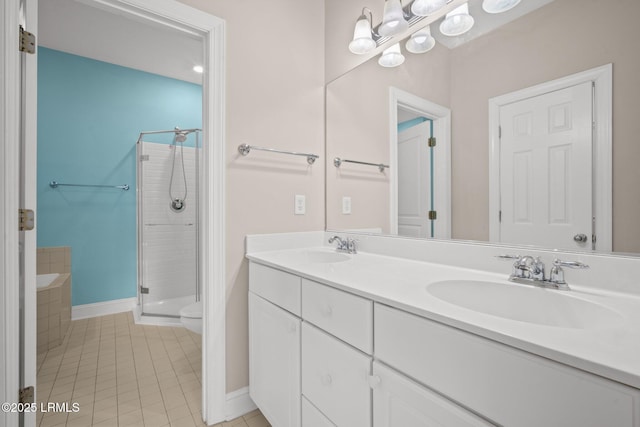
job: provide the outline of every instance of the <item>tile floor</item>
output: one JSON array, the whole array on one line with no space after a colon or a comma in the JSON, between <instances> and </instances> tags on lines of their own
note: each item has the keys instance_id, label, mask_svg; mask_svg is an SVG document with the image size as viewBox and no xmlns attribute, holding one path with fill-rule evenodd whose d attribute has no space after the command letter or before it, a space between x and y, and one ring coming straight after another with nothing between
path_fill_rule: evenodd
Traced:
<instances>
[{"instance_id":1,"label":"tile floor","mask_svg":"<svg viewBox=\"0 0 640 427\"><path fill-rule=\"evenodd\" d=\"M37 425L41 427L66 426L110 426L123 427L204 426L201 417L201 337L183 328L136 325L130 312L100 317L73 321L62 345L38 356L37 402L78 403L79 412L38 412ZM269 427L269 423L257 409L241 418L215 425L217 427Z\"/></svg>"}]
</instances>

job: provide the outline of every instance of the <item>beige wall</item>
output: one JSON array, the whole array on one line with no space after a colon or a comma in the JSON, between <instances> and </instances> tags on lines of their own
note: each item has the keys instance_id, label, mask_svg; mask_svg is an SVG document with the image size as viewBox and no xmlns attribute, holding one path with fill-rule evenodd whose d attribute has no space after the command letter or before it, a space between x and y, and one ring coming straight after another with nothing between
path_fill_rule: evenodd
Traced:
<instances>
[{"instance_id":1,"label":"beige wall","mask_svg":"<svg viewBox=\"0 0 640 427\"><path fill-rule=\"evenodd\" d=\"M247 234L315 230L324 229L324 35L324 4L315 0L274 0L269 2L228 0L180 0L185 3L226 20L226 73L227 227L227 390L232 391L248 385L248 336L247 307L248 269L244 254L244 239ZM242 143L320 154L321 158L312 166L308 166L304 158L279 155L255 151L245 158L238 155L237 146ZM293 215L295 194L306 194L307 214L302 216Z\"/></svg>"},{"instance_id":2,"label":"beige wall","mask_svg":"<svg viewBox=\"0 0 640 427\"><path fill-rule=\"evenodd\" d=\"M550 4L487 35L444 53L436 50L417 57L405 52L408 63L394 70L382 70L373 59L327 85L327 157L331 158L337 146L342 152L351 151L350 144L356 144L354 151L362 152L375 141L376 150L383 153L388 131L387 86L397 86L452 109L452 236L457 239L489 240L488 199L488 99L499 95L609 63L614 66L613 185L613 249L620 252L640 252L640 198L636 187L640 180L640 169L636 165L640 155L640 146L633 137L640 132L640 121L633 116L640 110L640 86L636 80L640 73L640 56L633 47L636 40L640 40L640 26L635 21L640 14L640 2L633 0L618 0L610 2L591 0L556 0ZM327 179L327 225L334 229L372 226L369 221L359 222L355 216L348 218L338 214L339 200L346 191L355 193L352 183L343 179L341 184L328 166ZM376 212L372 210L367 214L379 224L388 212L386 205ZM357 96L367 96L374 102L353 106ZM336 122L333 109L338 105L341 119ZM387 195L389 191L377 185L374 191ZM358 130L374 134L357 138ZM339 9L335 6L326 10L335 13ZM327 13L326 20L330 21L334 18Z\"/></svg>"}]
</instances>

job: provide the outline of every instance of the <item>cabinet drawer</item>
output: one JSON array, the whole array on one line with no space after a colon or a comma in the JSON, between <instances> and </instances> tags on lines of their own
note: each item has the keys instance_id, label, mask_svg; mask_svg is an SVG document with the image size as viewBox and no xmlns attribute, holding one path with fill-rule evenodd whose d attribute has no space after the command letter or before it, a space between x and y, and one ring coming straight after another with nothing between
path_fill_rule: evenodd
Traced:
<instances>
[{"instance_id":1,"label":"cabinet drawer","mask_svg":"<svg viewBox=\"0 0 640 427\"><path fill-rule=\"evenodd\" d=\"M371 366L371 358L333 337L303 321L302 328L302 394L317 408L338 427L371 427L371 391L368 382Z\"/></svg>"},{"instance_id":2,"label":"cabinet drawer","mask_svg":"<svg viewBox=\"0 0 640 427\"><path fill-rule=\"evenodd\" d=\"M303 396L302 401L302 427L335 427L335 425L327 418L314 406L305 398Z\"/></svg>"},{"instance_id":3,"label":"cabinet drawer","mask_svg":"<svg viewBox=\"0 0 640 427\"><path fill-rule=\"evenodd\" d=\"M373 349L373 303L369 300L311 281L302 279L302 315L303 319L341 339L370 355Z\"/></svg>"},{"instance_id":4,"label":"cabinet drawer","mask_svg":"<svg viewBox=\"0 0 640 427\"><path fill-rule=\"evenodd\" d=\"M249 263L249 289L256 294L294 314L300 316L301 310L300 306L301 290L301 280L298 276L252 262Z\"/></svg>"},{"instance_id":5,"label":"cabinet drawer","mask_svg":"<svg viewBox=\"0 0 640 427\"><path fill-rule=\"evenodd\" d=\"M640 391L590 374L433 321L376 303L374 311L376 358L435 390L499 424L520 427L564 427L569 426L592 427L610 426L623 427L639 427Z\"/></svg>"}]
</instances>

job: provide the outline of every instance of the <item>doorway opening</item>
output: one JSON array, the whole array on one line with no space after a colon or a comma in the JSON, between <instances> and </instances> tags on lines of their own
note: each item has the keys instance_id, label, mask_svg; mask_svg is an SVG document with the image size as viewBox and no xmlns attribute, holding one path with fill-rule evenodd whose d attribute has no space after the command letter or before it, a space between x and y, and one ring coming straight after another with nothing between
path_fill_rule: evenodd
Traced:
<instances>
[{"instance_id":1,"label":"doorway opening","mask_svg":"<svg viewBox=\"0 0 640 427\"><path fill-rule=\"evenodd\" d=\"M451 221L450 172L451 168L450 135L451 111L447 108L391 86L389 99L390 159L390 228L391 234L399 234L414 237L451 238Z\"/></svg>"}]
</instances>

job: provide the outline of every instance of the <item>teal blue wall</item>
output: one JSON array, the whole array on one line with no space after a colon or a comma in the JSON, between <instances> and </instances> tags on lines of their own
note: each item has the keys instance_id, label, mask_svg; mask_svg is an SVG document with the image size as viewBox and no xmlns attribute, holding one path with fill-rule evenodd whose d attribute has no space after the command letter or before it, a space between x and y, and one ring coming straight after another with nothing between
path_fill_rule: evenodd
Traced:
<instances>
[{"instance_id":1,"label":"teal blue wall","mask_svg":"<svg viewBox=\"0 0 640 427\"><path fill-rule=\"evenodd\" d=\"M72 302L74 306L136 296L137 271L136 214L136 142L140 131L172 129L176 126L183 128L201 128L202 86L40 47L38 54L38 183L37 233L38 247L72 246ZM128 191L112 189L62 187L53 190L48 184L52 180L64 183L117 185L128 184L132 188Z\"/></svg>"}]
</instances>

